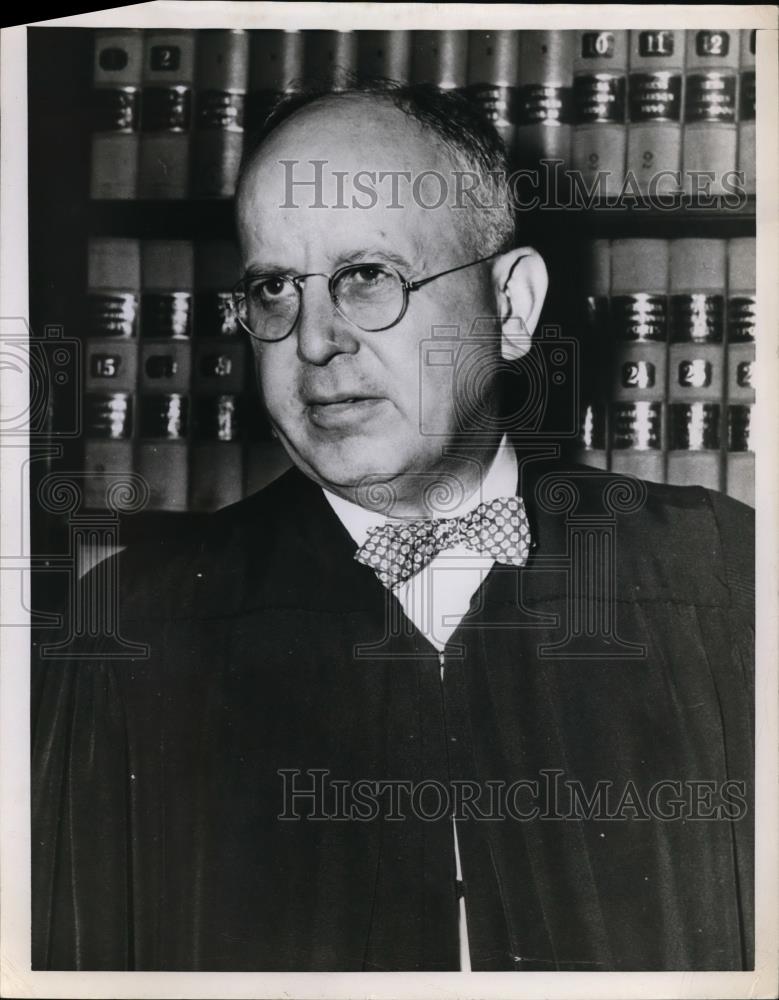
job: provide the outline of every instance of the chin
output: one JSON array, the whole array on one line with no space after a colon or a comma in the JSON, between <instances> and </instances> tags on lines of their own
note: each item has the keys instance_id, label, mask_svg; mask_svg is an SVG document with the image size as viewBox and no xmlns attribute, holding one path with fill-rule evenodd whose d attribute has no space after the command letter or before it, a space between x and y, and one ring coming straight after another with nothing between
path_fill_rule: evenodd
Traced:
<instances>
[{"instance_id":1,"label":"chin","mask_svg":"<svg viewBox=\"0 0 779 1000\"><path fill-rule=\"evenodd\" d=\"M296 452L322 483L352 489L360 487L369 488L372 481L392 479L409 468L402 441L377 441L369 437L354 437L325 443L320 441L303 446Z\"/></svg>"}]
</instances>

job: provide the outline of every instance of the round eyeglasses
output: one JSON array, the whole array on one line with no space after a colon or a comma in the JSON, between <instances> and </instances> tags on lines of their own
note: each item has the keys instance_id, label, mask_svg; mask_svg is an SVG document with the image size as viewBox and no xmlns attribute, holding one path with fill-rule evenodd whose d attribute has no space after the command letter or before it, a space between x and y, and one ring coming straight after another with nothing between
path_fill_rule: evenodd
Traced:
<instances>
[{"instance_id":1,"label":"round eyeglasses","mask_svg":"<svg viewBox=\"0 0 779 1000\"><path fill-rule=\"evenodd\" d=\"M414 281L407 281L396 268L385 263L365 262L343 266L330 275L319 272L297 275L281 273L257 273L243 278L232 290L233 305L238 323L255 339L265 342L279 342L292 333L299 316L302 299L302 285L308 278L327 277L330 298L337 312L356 327L366 332L379 332L389 329L401 321L408 307L410 293L441 277L487 261L497 256L497 252L487 256Z\"/></svg>"}]
</instances>

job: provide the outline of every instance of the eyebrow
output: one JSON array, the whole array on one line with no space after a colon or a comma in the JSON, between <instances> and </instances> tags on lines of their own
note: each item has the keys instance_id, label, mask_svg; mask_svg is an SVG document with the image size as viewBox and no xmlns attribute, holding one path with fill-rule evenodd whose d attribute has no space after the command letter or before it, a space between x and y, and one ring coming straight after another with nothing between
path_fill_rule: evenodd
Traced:
<instances>
[{"instance_id":1,"label":"eyebrow","mask_svg":"<svg viewBox=\"0 0 779 1000\"><path fill-rule=\"evenodd\" d=\"M400 254L385 248L374 246L352 251L338 256L333 271L354 263L363 262L379 259L394 264L407 278L415 269L409 259ZM294 276L303 273L282 265L269 262L255 262L248 266L243 275L244 280L254 278L263 275L273 274Z\"/></svg>"},{"instance_id":2,"label":"eyebrow","mask_svg":"<svg viewBox=\"0 0 779 1000\"><path fill-rule=\"evenodd\" d=\"M377 258L385 260L393 264L401 270L406 271L412 270L413 266L409 259L400 254L387 249L374 246L358 250L340 257L340 262L339 266L345 266L355 262L371 260Z\"/></svg>"}]
</instances>

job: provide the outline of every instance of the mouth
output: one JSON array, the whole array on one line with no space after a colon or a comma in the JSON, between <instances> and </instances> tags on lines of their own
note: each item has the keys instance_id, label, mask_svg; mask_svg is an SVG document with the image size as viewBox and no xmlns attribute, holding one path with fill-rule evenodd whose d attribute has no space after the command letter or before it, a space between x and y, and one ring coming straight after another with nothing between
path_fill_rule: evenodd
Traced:
<instances>
[{"instance_id":1,"label":"mouth","mask_svg":"<svg viewBox=\"0 0 779 1000\"><path fill-rule=\"evenodd\" d=\"M335 428L363 422L371 416L385 401L384 397L361 396L351 396L344 394L337 394L326 397L315 397L307 401L306 407L311 421L318 427L325 429Z\"/></svg>"}]
</instances>

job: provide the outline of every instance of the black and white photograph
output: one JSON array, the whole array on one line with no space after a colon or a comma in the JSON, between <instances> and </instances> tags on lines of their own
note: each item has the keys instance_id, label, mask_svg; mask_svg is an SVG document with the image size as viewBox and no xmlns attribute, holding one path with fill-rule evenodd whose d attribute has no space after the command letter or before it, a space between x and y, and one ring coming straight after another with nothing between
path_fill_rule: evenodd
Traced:
<instances>
[{"instance_id":1,"label":"black and white photograph","mask_svg":"<svg viewBox=\"0 0 779 1000\"><path fill-rule=\"evenodd\" d=\"M0 459L3 485L0 560L3 996L652 996L777 996L777 594L779 590L777 48L776 6L158 2L2 29L1 48Z\"/></svg>"}]
</instances>

